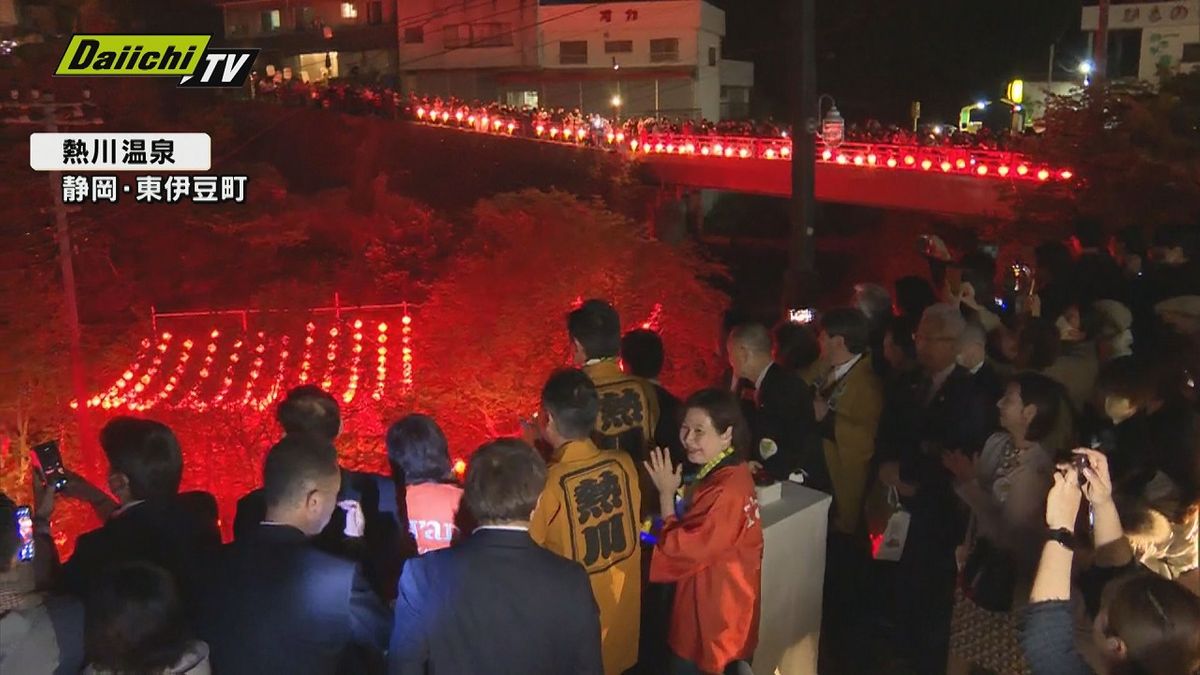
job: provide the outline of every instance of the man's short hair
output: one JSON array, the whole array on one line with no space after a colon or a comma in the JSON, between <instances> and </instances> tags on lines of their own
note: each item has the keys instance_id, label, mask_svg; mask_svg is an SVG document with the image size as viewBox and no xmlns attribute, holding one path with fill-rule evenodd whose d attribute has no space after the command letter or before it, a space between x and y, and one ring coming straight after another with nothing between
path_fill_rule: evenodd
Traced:
<instances>
[{"instance_id":1,"label":"man's short hair","mask_svg":"<svg viewBox=\"0 0 1200 675\"><path fill-rule=\"evenodd\" d=\"M472 515L481 525L528 520L545 486L547 469L544 460L525 442L515 439L500 439L483 445L472 456L465 478L464 499Z\"/></svg>"},{"instance_id":2,"label":"man's short hair","mask_svg":"<svg viewBox=\"0 0 1200 675\"><path fill-rule=\"evenodd\" d=\"M405 484L415 484L448 480L452 474L446 437L434 419L426 415L413 413L389 426L386 437L387 454L394 475L402 474Z\"/></svg>"},{"instance_id":3,"label":"man's short hair","mask_svg":"<svg viewBox=\"0 0 1200 675\"><path fill-rule=\"evenodd\" d=\"M1159 382L1152 364L1143 357L1131 355L1115 359L1104 365L1099 374L1097 388L1102 395L1119 397L1128 400L1132 406L1142 409L1157 398Z\"/></svg>"},{"instance_id":4,"label":"man's short hair","mask_svg":"<svg viewBox=\"0 0 1200 675\"><path fill-rule=\"evenodd\" d=\"M731 331L729 340L750 350L752 353L770 355L773 347L771 334L765 326L759 323L750 323L737 326Z\"/></svg>"},{"instance_id":5,"label":"man's short hair","mask_svg":"<svg viewBox=\"0 0 1200 675\"><path fill-rule=\"evenodd\" d=\"M544 409L552 415L559 433L569 440L575 440L587 438L595 427L599 409L599 397L595 385L582 370L567 368L558 370L551 374L544 386L541 395L541 402Z\"/></svg>"},{"instance_id":6,"label":"man's short hair","mask_svg":"<svg viewBox=\"0 0 1200 675\"><path fill-rule=\"evenodd\" d=\"M0 573L9 571L11 562L20 546L20 537L15 526L15 517L16 505L5 493L0 493Z\"/></svg>"},{"instance_id":7,"label":"man's short hair","mask_svg":"<svg viewBox=\"0 0 1200 675\"><path fill-rule=\"evenodd\" d=\"M778 364L794 372L806 368L820 358L820 346L817 335L811 324L800 324L785 319L775 326L773 333L775 349L775 359Z\"/></svg>"},{"instance_id":8,"label":"man's short hair","mask_svg":"<svg viewBox=\"0 0 1200 675\"><path fill-rule=\"evenodd\" d=\"M170 497L178 493L183 471L183 460L178 440L169 427L156 421L125 416L119 416L107 423L100 432L100 443L109 463L111 472L124 474L128 479L131 497L140 500Z\"/></svg>"},{"instance_id":9,"label":"man's short hair","mask_svg":"<svg viewBox=\"0 0 1200 675\"><path fill-rule=\"evenodd\" d=\"M171 670L190 641L186 614L172 575L149 562L130 561L109 569L89 597L85 615L84 636L90 662L105 673L160 673Z\"/></svg>"},{"instance_id":10,"label":"man's short hair","mask_svg":"<svg viewBox=\"0 0 1200 675\"><path fill-rule=\"evenodd\" d=\"M658 333L647 329L638 329L629 332L624 335L621 342L621 359L630 373L646 379L654 379L659 376L663 368L665 357L663 342Z\"/></svg>"},{"instance_id":11,"label":"man's short hair","mask_svg":"<svg viewBox=\"0 0 1200 675\"><path fill-rule=\"evenodd\" d=\"M840 337L844 339L847 350L853 354L861 354L866 351L869 345L870 333L868 318L857 308L836 308L824 314L821 320L821 328L830 337Z\"/></svg>"},{"instance_id":12,"label":"man's short hair","mask_svg":"<svg viewBox=\"0 0 1200 675\"><path fill-rule=\"evenodd\" d=\"M958 305L949 303L937 303L925 309L922 318L922 322L929 322L934 331L939 334L931 337L947 337L958 340L966 326L966 321L962 314Z\"/></svg>"},{"instance_id":13,"label":"man's short hair","mask_svg":"<svg viewBox=\"0 0 1200 675\"><path fill-rule=\"evenodd\" d=\"M85 616L85 641L90 663L102 672L169 672L187 648L190 638L186 615L175 581L167 571L148 562L130 561L109 569L88 598Z\"/></svg>"},{"instance_id":14,"label":"man's short hair","mask_svg":"<svg viewBox=\"0 0 1200 675\"><path fill-rule=\"evenodd\" d=\"M571 338L579 342L588 359L609 358L617 356L620 350L621 330L619 315L609 302L597 299L589 299L568 315L568 332Z\"/></svg>"},{"instance_id":15,"label":"man's short hair","mask_svg":"<svg viewBox=\"0 0 1200 675\"><path fill-rule=\"evenodd\" d=\"M309 434L289 434L274 445L267 453L263 470L263 494L268 507L297 503L308 495L318 481L339 472L336 449L328 439Z\"/></svg>"},{"instance_id":16,"label":"man's short hair","mask_svg":"<svg viewBox=\"0 0 1200 675\"><path fill-rule=\"evenodd\" d=\"M339 407L334 397L315 385L302 385L291 390L277 408L276 417L286 434L303 433L320 436L331 441L335 439L340 432L341 422Z\"/></svg>"}]
</instances>

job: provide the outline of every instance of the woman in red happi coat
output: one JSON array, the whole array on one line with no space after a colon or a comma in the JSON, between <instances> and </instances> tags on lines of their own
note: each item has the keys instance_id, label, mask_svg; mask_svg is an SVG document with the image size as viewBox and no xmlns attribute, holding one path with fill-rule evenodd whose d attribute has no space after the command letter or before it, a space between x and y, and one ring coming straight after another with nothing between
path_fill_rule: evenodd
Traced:
<instances>
[{"instance_id":1,"label":"woman in red happi coat","mask_svg":"<svg viewBox=\"0 0 1200 675\"><path fill-rule=\"evenodd\" d=\"M690 461L702 467L695 480L681 491L682 467L672 467L667 449L653 451L646 467L658 490L664 524L652 557L650 576L652 582L677 584L668 641L674 657L672 671L675 675L737 673L751 657L756 646L760 603L760 577L764 542L753 478L741 455L750 435L738 402L729 392L710 388L696 393L686 402L681 437Z\"/></svg>"}]
</instances>

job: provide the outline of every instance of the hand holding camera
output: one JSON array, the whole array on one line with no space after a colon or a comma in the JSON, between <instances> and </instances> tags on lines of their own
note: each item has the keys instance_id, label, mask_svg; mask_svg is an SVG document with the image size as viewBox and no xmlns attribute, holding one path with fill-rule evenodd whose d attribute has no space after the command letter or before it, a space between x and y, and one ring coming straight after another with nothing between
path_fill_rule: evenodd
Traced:
<instances>
[{"instance_id":1,"label":"hand holding camera","mask_svg":"<svg viewBox=\"0 0 1200 675\"><path fill-rule=\"evenodd\" d=\"M1073 451L1073 465L1077 474L1081 491L1091 504L1095 507L1106 505L1112 501L1112 483L1107 463L1107 457L1098 450L1086 448L1078 448Z\"/></svg>"}]
</instances>

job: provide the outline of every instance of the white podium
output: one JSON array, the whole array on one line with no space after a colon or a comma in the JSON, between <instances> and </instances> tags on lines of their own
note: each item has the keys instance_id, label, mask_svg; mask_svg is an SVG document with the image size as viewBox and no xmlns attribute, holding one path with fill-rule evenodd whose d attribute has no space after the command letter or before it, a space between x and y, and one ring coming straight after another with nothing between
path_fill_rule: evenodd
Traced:
<instances>
[{"instance_id":1,"label":"white podium","mask_svg":"<svg viewBox=\"0 0 1200 675\"><path fill-rule=\"evenodd\" d=\"M755 675L816 675L822 610L828 513L831 503L831 495L785 481L778 499L762 504L760 508L765 539L761 589L761 612L757 646L752 665Z\"/></svg>"}]
</instances>

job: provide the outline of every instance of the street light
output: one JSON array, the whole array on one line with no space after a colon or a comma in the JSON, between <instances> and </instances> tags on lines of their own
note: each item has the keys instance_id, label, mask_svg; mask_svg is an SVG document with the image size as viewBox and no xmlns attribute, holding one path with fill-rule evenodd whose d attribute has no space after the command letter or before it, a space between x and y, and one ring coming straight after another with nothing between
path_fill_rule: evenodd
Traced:
<instances>
[{"instance_id":1,"label":"street light","mask_svg":"<svg viewBox=\"0 0 1200 675\"><path fill-rule=\"evenodd\" d=\"M975 107L976 109L981 110L986 109L988 102L984 101L980 101L976 102Z\"/></svg>"},{"instance_id":2,"label":"street light","mask_svg":"<svg viewBox=\"0 0 1200 675\"><path fill-rule=\"evenodd\" d=\"M1080 63L1078 67L1079 73L1085 76L1091 75L1094 71L1094 67L1093 63L1089 60L1085 60Z\"/></svg>"},{"instance_id":3,"label":"street light","mask_svg":"<svg viewBox=\"0 0 1200 675\"><path fill-rule=\"evenodd\" d=\"M614 110L614 124L620 124L620 111L623 101L621 96L619 93L613 95L610 102Z\"/></svg>"},{"instance_id":4,"label":"street light","mask_svg":"<svg viewBox=\"0 0 1200 675\"><path fill-rule=\"evenodd\" d=\"M611 100L611 106L619 108L622 104L622 98L618 95L614 95Z\"/></svg>"}]
</instances>

